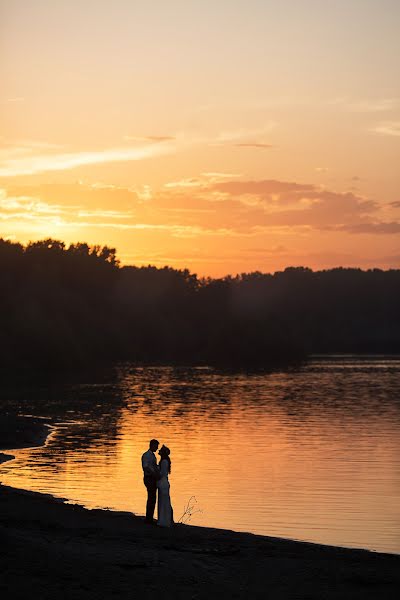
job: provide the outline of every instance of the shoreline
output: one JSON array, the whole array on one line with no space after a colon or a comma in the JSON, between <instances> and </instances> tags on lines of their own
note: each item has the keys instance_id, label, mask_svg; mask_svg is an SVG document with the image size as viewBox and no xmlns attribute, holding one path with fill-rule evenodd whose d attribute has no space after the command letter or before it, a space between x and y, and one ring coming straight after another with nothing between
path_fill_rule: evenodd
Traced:
<instances>
[{"instance_id":1,"label":"shoreline","mask_svg":"<svg viewBox=\"0 0 400 600\"><path fill-rule=\"evenodd\" d=\"M233 598L271 598L275 600L293 598L339 600L368 600L396 598L400 584L400 556L361 549L343 548L227 530L180 524L168 530L146 525L143 518L130 513L98 509L91 510L50 495L7 487L0 484L0 546L7 549L0 562L0 589L7 599L25 596L53 599L58 594L66 599L125 597L133 592L139 598ZM18 426L16 435L9 429L0 439L0 449L4 447L3 441L8 436L7 448L34 447L45 442L49 434L49 421L28 418L2 418L0 422L0 435L13 422Z\"/></svg>"},{"instance_id":2,"label":"shoreline","mask_svg":"<svg viewBox=\"0 0 400 600\"><path fill-rule=\"evenodd\" d=\"M27 448L35 448L46 444L47 440L53 432L54 427L49 424L49 419L28 417L18 417L19 426L15 436L20 440L16 439L14 444L11 444L9 448L5 448L2 443L1 434L4 427L4 417L0 417L0 468L3 463L16 459L13 455L8 453L8 450L17 450ZM400 554L386 552L382 552L365 548L358 548L343 546L337 546L304 540L298 540L290 538L280 538L272 537L246 531L239 531L201 526L187 525L192 528L207 529L218 531L228 531L245 535L251 535L262 538L280 540L284 542L288 542L304 544L310 544L317 547L364 552L394 556L400 556ZM49 498L62 503L69 502L69 499L42 492L38 492L9 486L2 486L1 479L1 469L0 472L0 485L3 489L7 489L22 493L29 496L35 496ZM78 506L84 510L90 511L95 510L119 514L125 512L104 507L89 508L78 502L74 502L73 506ZM10 422L6 418L6 425L9 426L15 424L15 418ZM125 513L140 519L141 517L132 512Z\"/></svg>"},{"instance_id":3,"label":"shoreline","mask_svg":"<svg viewBox=\"0 0 400 600\"><path fill-rule=\"evenodd\" d=\"M47 419L42 419L35 417L2 415L0 418L0 465L5 462L16 459L9 451L22 449L39 447L45 445L48 438L52 432L52 426Z\"/></svg>"},{"instance_id":4,"label":"shoreline","mask_svg":"<svg viewBox=\"0 0 400 600\"><path fill-rule=\"evenodd\" d=\"M6 454L0 451L0 465L8 461L16 459L14 458L16 457L10 454Z\"/></svg>"},{"instance_id":5,"label":"shoreline","mask_svg":"<svg viewBox=\"0 0 400 600\"><path fill-rule=\"evenodd\" d=\"M47 439L51 432L52 426L51 419L27 416L4 415L0 417L0 452L12 450L37 447L45 445Z\"/></svg>"},{"instance_id":6,"label":"shoreline","mask_svg":"<svg viewBox=\"0 0 400 600\"><path fill-rule=\"evenodd\" d=\"M134 591L137 598L243 598L270 598L277 600L291 598L339 600L396 599L400 583L400 556L288 540L226 530L184 525L166 529L146 525L143 518L129 513L95 509L89 510L77 505L65 504L63 499L0 485L0 541L6 551L0 562L0 591L5 592L4 598L19 598L27 594L35 598L54 599L57 594L66 599L125 598Z\"/></svg>"}]
</instances>

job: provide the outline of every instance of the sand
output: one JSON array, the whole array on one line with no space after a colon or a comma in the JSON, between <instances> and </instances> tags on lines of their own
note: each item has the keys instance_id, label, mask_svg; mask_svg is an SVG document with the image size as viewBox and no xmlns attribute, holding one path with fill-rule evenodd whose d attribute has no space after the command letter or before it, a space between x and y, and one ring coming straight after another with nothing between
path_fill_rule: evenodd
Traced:
<instances>
[{"instance_id":1,"label":"sand","mask_svg":"<svg viewBox=\"0 0 400 600\"><path fill-rule=\"evenodd\" d=\"M37 494L0 485L0 597L6 600L16 598L53 599L97 599L101 598L176 599L243 598L249 599L382 600L397 599L400 588L400 556L311 544L211 528L178 525L168 530L145 524L142 518L129 513L121 513L104 510L89 510L43 494ZM36 445L48 431L42 421L34 423L28 419L22 427L20 420L14 434L8 429L7 448ZM1 434L12 422L0 418L0 448L5 449Z\"/></svg>"}]
</instances>

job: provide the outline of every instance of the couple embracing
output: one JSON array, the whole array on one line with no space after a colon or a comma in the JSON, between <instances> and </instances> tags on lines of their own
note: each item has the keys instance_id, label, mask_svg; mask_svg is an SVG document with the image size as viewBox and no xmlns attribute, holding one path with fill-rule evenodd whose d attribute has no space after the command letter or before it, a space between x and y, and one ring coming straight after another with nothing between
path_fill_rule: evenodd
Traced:
<instances>
[{"instance_id":1,"label":"couple embracing","mask_svg":"<svg viewBox=\"0 0 400 600\"><path fill-rule=\"evenodd\" d=\"M158 491L158 516L157 525L163 527L170 527L173 523L173 511L170 499L170 487L168 475L171 471L170 449L163 445L158 452L160 460L158 465L155 453L158 449L159 443L157 439L150 440L149 448L142 456L142 466L144 474L144 481L147 491L147 497L146 514L145 523L154 524L154 513L157 497L157 489Z\"/></svg>"}]
</instances>

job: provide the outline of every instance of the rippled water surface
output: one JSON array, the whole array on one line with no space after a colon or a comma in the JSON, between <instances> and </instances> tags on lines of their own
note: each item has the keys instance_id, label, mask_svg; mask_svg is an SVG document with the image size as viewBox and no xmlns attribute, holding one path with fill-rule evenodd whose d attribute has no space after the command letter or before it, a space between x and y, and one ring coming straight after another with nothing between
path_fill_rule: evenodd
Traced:
<instances>
[{"instance_id":1,"label":"rippled water surface","mask_svg":"<svg viewBox=\"0 0 400 600\"><path fill-rule=\"evenodd\" d=\"M400 359L391 357L346 357L314 358L308 365L294 370L258 374L224 373L205 368L178 369L165 367L141 368L125 365L101 374L81 376L70 381L16 387L1 390L2 409L54 419L56 426L45 447L15 451L16 460L1 465L0 478L4 484L55 494L92 507L107 507L144 514L145 497L140 461L150 438L156 437L172 449L171 493L176 519L182 515L186 504L193 495L196 501L190 523L253 532L261 534L400 553Z\"/></svg>"}]
</instances>

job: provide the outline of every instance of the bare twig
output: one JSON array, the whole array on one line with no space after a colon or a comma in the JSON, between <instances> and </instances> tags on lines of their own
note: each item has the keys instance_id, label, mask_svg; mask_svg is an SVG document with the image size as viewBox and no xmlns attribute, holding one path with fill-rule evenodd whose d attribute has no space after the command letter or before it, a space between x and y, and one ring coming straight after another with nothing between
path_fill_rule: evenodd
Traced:
<instances>
[{"instance_id":1,"label":"bare twig","mask_svg":"<svg viewBox=\"0 0 400 600\"><path fill-rule=\"evenodd\" d=\"M184 511L181 517L179 518L178 523L182 523L184 524L189 522L194 514L198 513L202 513L203 511L202 509L196 506L197 502L196 498L195 496L191 496L184 508Z\"/></svg>"}]
</instances>

